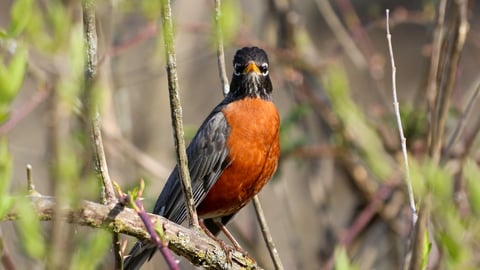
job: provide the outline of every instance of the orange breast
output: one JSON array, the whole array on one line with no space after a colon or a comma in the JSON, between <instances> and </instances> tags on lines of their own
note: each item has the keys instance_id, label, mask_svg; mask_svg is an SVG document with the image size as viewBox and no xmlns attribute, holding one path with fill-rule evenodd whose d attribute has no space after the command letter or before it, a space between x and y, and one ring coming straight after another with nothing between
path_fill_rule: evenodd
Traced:
<instances>
[{"instance_id":1,"label":"orange breast","mask_svg":"<svg viewBox=\"0 0 480 270\"><path fill-rule=\"evenodd\" d=\"M268 181L276 170L279 156L279 125L280 121L277 109L273 103L260 99L246 98L227 105L223 112L231 129L227 143L230 151L229 157L232 162L224 171L197 209L199 215L203 218L213 218L233 214L248 203L261 189Z\"/></svg>"}]
</instances>

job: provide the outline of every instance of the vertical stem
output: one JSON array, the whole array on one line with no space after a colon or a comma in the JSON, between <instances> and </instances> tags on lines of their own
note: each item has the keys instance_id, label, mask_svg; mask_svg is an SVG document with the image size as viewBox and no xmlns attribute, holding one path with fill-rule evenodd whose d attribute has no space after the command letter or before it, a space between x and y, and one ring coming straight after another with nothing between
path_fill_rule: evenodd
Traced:
<instances>
[{"instance_id":1,"label":"vertical stem","mask_svg":"<svg viewBox=\"0 0 480 270\"><path fill-rule=\"evenodd\" d=\"M277 270L283 270L284 268L274 242L271 236L271 234L266 221L260 202L258 198L258 194L253 198L253 202L258 221L259 221L263 237L268 248L268 250L275 268Z\"/></svg>"},{"instance_id":2,"label":"vertical stem","mask_svg":"<svg viewBox=\"0 0 480 270\"><path fill-rule=\"evenodd\" d=\"M83 15L84 33L86 45L86 71L85 80L87 100L86 104L88 113L90 118L91 129L93 144L95 163L95 168L102 181L102 186L103 190L102 195L102 199L104 203L111 203L115 201L115 195L112 181L109 175L103 144L101 132L101 125L97 106L97 102L95 102L95 97L99 93L94 93L95 89L94 88L97 72L97 53L98 45L96 27L95 0L82 0Z\"/></svg>"},{"instance_id":3,"label":"vertical stem","mask_svg":"<svg viewBox=\"0 0 480 270\"><path fill-rule=\"evenodd\" d=\"M97 77L98 55L97 57L98 45L95 8L96 4L96 0L83 0L82 5L84 33L86 48L86 70L85 77L86 111L88 115L90 123L93 151L94 149L95 169L102 182L102 200L104 204L110 204L116 201L113 184L109 174L102 138L101 130L101 126L96 98L99 94L95 92L95 85ZM113 252L115 260L116 269L122 269L123 260L121 247L118 233L113 232L112 239Z\"/></svg>"},{"instance_id":4,"label":"vertical stem","mask_svg":"<svg viewBox=\"0 0 480 270\"><path fill-rule=\"evenodd\" d=\"M163 34L167 66L167 71L169 95L171 110L171 114L175 144L177 155L177 160L181 182L187 210L189 225L195 227L200 228L195 206L193 196L186 152L186 148L184 138L183 121L181 104L179 94L180 89L176 69L176 59L174 47L174 41L173 26L170 1L168 0L162 0L162 18Z\"/></svg>"},{"instance_id":5,"label":"vertical stem","mask_svg":"<svg viewBox=\"0 0 480 270\"><path fill-rule=\"evenodd\" d=\"M230 92L229 86L229 82L225 66L224 47L223 42L222 19L221 4L221 0L215 0L215 19L216 33L217 55L217 61L219 69L219 76L223 91L224 97Z\"/></svg>"},{"instance_id":6,"label":"vertical stem","mask_svg":"<svg viewBox=\"0 0 480 270\"><path fill-rule=\"evenodd\" d=\"M405 177L405 181L408 191L409 201L411 210L412 222L412 228L414 228L417 220L417 216L415 202L412 188L411 183L406 144L406 140L404 135L403 130L399 108L399 103L397 98L396 83L396 68L394 59L393 55L393 51L391 39L391 35L389 27L389 11L387 8L386 13L386 24L387 38L390 57L392 72L392 93L394 101L394 107L401 143L404 162Z\"/></svg>"}]
</instances>

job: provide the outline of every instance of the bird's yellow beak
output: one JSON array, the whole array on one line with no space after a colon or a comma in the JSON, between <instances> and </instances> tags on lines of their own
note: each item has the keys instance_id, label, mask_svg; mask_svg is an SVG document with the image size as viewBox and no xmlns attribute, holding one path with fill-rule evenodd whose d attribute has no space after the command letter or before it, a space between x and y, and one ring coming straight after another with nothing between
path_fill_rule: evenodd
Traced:
<instances>
[{"instance_id":1,"label":"bird's yellow beak","mask_svg":"<svg viewBox=\"0 0 480 270\"><path fill-rule=\"evenodd\" d=\"M247 66L244 70L243 73L245 74L249 74L247 73L253 72L257 74L260 74L261 73L259 69L256 64L252 61L249 61L248 65Z\"/></svg>"}]
</instances>

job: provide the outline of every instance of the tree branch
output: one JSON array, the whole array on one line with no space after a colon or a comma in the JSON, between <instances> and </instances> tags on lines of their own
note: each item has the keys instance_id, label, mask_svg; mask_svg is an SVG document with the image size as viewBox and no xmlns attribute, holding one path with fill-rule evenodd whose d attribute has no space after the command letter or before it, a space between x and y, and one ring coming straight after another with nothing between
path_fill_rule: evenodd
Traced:
<instances>
[{"instance_id":1,"label":"tree branch","mask_svg":"<svg viewBox=\"0 0 480 270\"><path fill-rule=\"evenodd\" d=\"M66 222L94 228L103 228L113 232L125 234L141 239L150 239L150 235L145 229L144 225L141 219L133 209L127 208L120 204L113 204L105 205L89 201L84 201L79 204L78 208L73 209L63 206L60 216L56 216L55 210L57 206L55 198L47 196L29 196L33 206L40 220L47 221L57 218ZM260 269L252 258L245 256L232 248L230 252L231 257L229 260L220 244L204 234L194 229L189 229L174 223L160 216L148 214L154 224L159 224L163 227L165 234L165 238L168 242L168 247L177 254L186 258L194 265L201 266L207 269ZM6 216L5 220L15 220L19 218L14 208Z\"/></svg>"}]
</instances>

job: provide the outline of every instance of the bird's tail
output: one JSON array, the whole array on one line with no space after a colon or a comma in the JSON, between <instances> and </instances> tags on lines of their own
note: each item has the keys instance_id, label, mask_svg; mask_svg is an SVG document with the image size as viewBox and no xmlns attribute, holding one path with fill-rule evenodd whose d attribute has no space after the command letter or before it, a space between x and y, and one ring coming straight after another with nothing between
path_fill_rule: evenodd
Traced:
<instances>
[{"instance_id":1,"label":"bird's tail","mask_svg":"<svg viewBox=\"0 0 480 270\"><path fill-rule=\"evenodd\" d=\"M156 247L151 243L147 241L138 241L134 246L127 257L125 258L124 263L124 270L136 270L140 269L143 264L152 257L156 250Z\"/></svg>"}]
</instances>

